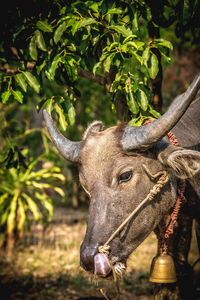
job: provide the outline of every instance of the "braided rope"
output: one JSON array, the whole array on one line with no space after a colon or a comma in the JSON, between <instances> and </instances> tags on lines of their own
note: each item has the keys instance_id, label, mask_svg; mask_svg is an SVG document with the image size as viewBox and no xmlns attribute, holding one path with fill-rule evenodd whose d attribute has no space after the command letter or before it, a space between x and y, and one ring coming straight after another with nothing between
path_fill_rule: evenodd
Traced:
<instances>
[{"instance_id":1,"label":"braided rope","mask_svg":"<svg viewBox=\"0 0 200 300\"><path fill-rule=\"evenodd\" d=\"M174 207L170 215L170 221L165 231L164 235L165 239L169 238L169 235L173 234L173 228L177 220L178 215L181 205L184 199L185 202L184 192L185 188L185 180L181 180L179 183L178 190L178 194L176 202Z\"/></svg>"},{"instance_id":2,"label":"braided rope","mask_svg":"<svg viewBox=\"0 0 200 300\"><path fill-rule=\"evenodd\" d=\"M160 176L157 182L150 191L146 198L136 207L124 221L115 231L109 238L104 245L100 245L98 249L99 253L103 253L106 255L111 267L113 275L114 282L116 283L117 295L117 299L119 299L120 292L119 288L118 275L114 267L109 258L110 248L109 244L114 238L126 225L147 201L151 201L160 191L165 184L169 181L169 177L167 171L161 171L155 174L153 174L149 171L145 165L143 166L148 175L154 179ZM182 202L186 200L184 194L186 184L185 180L180 180L178 186L177 191L178 195L177 198L176 203L170 216L170 220L164 234L164 240L162 237L161 245L164 251L167 251L167 246L166 241L173 232L175 223L176 223L178 215ZM168 135L170 141L173 145L178 146L179 144L174 134L170 131ZM109 300L104 291L101 288L100 291L105 298ZM145 125L155 120L148 120L143 124ZM161 240L161 239L157 234L158 240Z\"/></svg>"},{"instance_id":3,"label":"braided rope","mask_svg":"<svg viewBox=\"0 0 200 300\"><path fill-rule=\"evenodd\" d=\"M173 234L174 230L174 225L176 224L178 216L181 206L185 201L186 203L186 199L184 195L185 190L186 186L186 181L182 179L180 179L178 183L177 190L177 197L176 202L171 213L170 214L170 219L168 224L163 235L163 237L160 237L156 230L154 232L156 233L159 243L159 247L163 249L164 252L167 252L167 239L169 239L170 235ZM167 135L171 144L175 146L179 146L179 143L176 137L173 133L172 131L169 131ZM155 120L148 120L143 124L145 125L154 121Z\"/></svg>"},{"instance_id":4,"label":"braided rope","mask_svg":"<svg viewBox=\"0 0 200 300\"><path fill-rule=\"evenodd\" d=\"M103 253L107 255L108 257L110 250L110 246L108 245L114 238L125 226L139 210L147 201L151 201L160 191L163 186L168 182L169 178L167 171L161 171L155 174L156 175L151 174L149 170L144 165L142 166L146 169L145 170L151 177L156 178L160 176L160 177L157 182L150 191L149 193L143 201L136 207L114 232L105 243L104 245L99 246L98 250L99 250L100 253Z\"/></svg>"},{"instance_id":5,"label":"braided rope","mask_svg":"<svg viewBox=\"0 0 200 300\"><path fill-rule=\"evenodd\" d=\"M159 172L154 175L150 173L150 172L144 164L143 166L148 174L149 175L154 179L160 176L160 177L157 182L150 191L146 198L140 203L124 221L115 231L106 242L104 245L100 245L98 249L99 253L103 253L106 255L111 267L114 281L116 285L116 292L117 290L116 300L118 300L120 295L119 281L118 280L119 275L109 258L110 248L109 244L114 238L125 226L132 218L138 211L147 201L151 201L160 191L163 186L168 182L169 178L167 171L164 170ZM100 291L105 298L109 300L104 290L100 288Z\"/></svg>"}]
</instances>

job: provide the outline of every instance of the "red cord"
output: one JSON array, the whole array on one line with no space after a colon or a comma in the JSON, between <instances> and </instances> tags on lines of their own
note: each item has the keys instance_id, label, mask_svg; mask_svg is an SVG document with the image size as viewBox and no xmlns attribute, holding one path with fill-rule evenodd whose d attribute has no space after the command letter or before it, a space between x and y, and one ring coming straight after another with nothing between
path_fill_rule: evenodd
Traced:
<instances>
[{"instance_id":1,"label":"red cord","mask_svg":"<svg viewBox=\"0 0 200 300\"><path fill-rule=\"evenodd\" d=\"M165 230L163 237L162 238L156 230L155 230L159 243L159 247L163 249L165 252L167 249L167 240L172 233L173 235L174 229L174 225L176 224L178 216L181 206L185 201L186 203L186 199L184 195L186 185L186 181L182 179L180 179L178 183L177 190L177 197L176 202L171 213L170 214L170 219L168 224ZM179 146L179 143L172 131L169 131L168 136L170 143L176 146ZM154 121L155 120L148 120L142 125L145 125Z\"/></svg>"}]
</instances>

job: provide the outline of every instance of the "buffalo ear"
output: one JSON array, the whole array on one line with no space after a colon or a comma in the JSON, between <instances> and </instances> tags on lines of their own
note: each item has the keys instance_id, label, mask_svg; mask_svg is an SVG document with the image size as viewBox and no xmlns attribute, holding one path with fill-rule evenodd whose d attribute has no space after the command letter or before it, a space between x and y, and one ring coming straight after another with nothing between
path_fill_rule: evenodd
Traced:
<instances>
[{"instance_id":1,"label":"buffalo ear","mask_svg":"<svg viewBox=\"0 0 200 300\"><path fill-rule=\"evenodd\" d=\"M182 179L185 179L190 178L194 176L199 172L200 172L200 154L198 151L190 150L175 146L169 146L168 148L163 151L159 153L158 158L160 162L172 170L173 170L176 176Z\"/></svg>"},{"instance_id":2,"label":"buffalo ear","mask_svg":"<svg viewBox=\"0 0 200 300\"><path fill-rule=\"evenodd\" d=\"M85 140L88 136L91 133L103 131L104 127L104 124L100 121L95 121L89 125L85 132L83 136L83 140Z\"/></svg>"}]
</instances>

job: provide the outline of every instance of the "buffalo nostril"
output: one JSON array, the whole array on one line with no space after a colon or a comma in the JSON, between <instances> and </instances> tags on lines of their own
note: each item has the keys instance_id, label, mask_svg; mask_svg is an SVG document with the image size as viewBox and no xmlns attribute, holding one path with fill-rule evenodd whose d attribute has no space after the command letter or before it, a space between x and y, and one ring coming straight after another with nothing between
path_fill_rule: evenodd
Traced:
<instances>
[{"instance_id":1,"label":"buffalo nostril","mask_svg":"<svg viewBox=\"0 0 200 300\"><path fill-rule=\"evenodd\" d=\"M98 247L91 247L82 245L80 251L80 263L81 267L82 267L87 271L94 271L94 257L98 252Z\"/></svg>"}]
</instances>

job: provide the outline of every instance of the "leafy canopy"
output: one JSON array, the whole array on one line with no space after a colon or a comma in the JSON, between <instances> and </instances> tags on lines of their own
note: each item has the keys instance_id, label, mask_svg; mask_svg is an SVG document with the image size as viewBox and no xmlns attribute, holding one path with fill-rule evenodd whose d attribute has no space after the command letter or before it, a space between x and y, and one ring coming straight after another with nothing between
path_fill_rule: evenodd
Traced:
<instances>
[{"instance_id":1,"label":"leafy canopy","mask_svg":"<svg viewBox=\"0 0 200 300\"><path fill-rule=\"evenodd\" d=\"M180 38L188 38L192 41L199 39L199 26L195 26L199 18L199 1L190 1L178 0L160 1L155 5L153 0L119 1L92 0L84 1L43 1L34 0L30 1L23 1L12 4L7 2L2 10L2 39L0 44L1 86L1 101L5 104L14 99L22 104L28 89L40 95L42 100L38 105L39 110L43 104L50 113L54 109L58 114L61 127L64 131L68 124L73 126L75 119L74 102L79 98L80 92L77 88L77 83L79 76L85 76L105 86L112 95L113 105L120 93L124 95L133 118L131 124L140 125L143 120L160 116L148 103L153 94L149 88L149 81L156 78L159 70L159 62L154 50L158 49L164 59L170 62L170 50L172 50L172 43L162 38L149 39L148 34L148 26L167 28L174 23L176 35ZM43 87L45 81L56 82L60 85L65 85L65 90L61 89L60 94L49 98Z\"/></svg>"}]
</instances>

